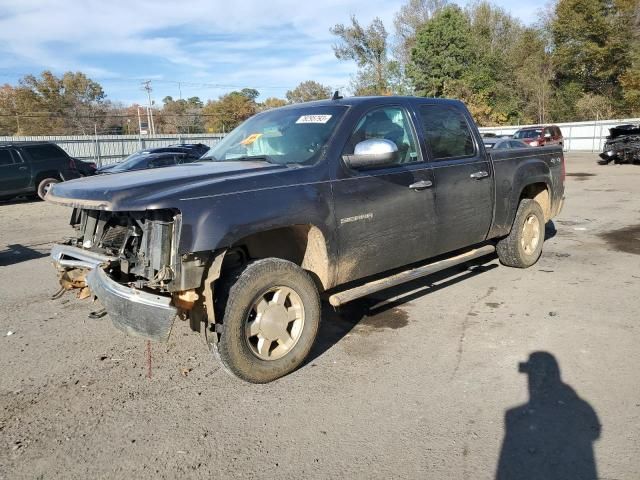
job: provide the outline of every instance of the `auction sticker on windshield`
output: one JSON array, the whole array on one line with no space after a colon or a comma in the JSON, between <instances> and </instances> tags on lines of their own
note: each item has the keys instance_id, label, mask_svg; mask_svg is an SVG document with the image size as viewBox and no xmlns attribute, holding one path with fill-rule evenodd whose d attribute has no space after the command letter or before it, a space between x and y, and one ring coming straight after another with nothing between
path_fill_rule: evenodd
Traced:
<instances>
[{"instance_id":1,"label":"auction sticker on windshield","mask_svg":"<svg viewBox=\"0 0 640 480\"><path fill-rule=\"evenodd\" d=\"M322 114L318 114L316 115L304 115L298 118L296 122L297 124L306 123L316 123L325 124L331 119L332 115Z\"/></svg>"}]
</instances>

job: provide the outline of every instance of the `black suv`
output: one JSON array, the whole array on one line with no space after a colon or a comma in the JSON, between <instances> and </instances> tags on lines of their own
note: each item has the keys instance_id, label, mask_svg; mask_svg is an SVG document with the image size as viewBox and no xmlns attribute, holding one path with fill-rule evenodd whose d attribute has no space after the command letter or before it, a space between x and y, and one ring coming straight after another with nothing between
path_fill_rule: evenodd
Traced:
<instances>
[{"instance_id":1,"label":"black suv","mask_svg":"<svg viewBox=\"0 0 640 480\"><path fill-rule=\"evenodd\" d=\"M50 142L5 142L0 144L0 199L6 199L21 195L37 194L40 198L44 198L51 185L67 180L80 177L75 160L68 155L63 149Z\"/></svg>"}]
</instances>

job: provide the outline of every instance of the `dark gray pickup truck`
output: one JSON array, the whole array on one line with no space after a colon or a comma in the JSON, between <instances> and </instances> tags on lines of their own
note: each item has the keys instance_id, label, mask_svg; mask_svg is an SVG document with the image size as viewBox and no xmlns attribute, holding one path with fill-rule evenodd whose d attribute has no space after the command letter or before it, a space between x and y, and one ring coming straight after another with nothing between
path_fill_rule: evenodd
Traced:
<instances>
[{"instance_id":1,"label":"dark gray pickup truck","mask_svg":"<svg viewBox=\"0 0 640 480\"><path fill-rule=\"evenodd\" d=\"M167 341L175 318L189 319L192 329L205 332L207 341L228 371L250 382L268 382L292 371L303 362L314 342L321 318L321 294L333 306L495 252L503 264L523 268L536 263L542 251L545 223L561 210L564 192L564 158L560 147L508 149L488 153L468 111L460 101L409 97L360 97L293 105L260 113L239 126L196 163L160 169L87 178L54 185L46 200L74 208L71 221L77 232L74 238L53 248L52 254L64 288L79 287L98 298L118 329L148 338Z\"/></svg>"}]
</instances>

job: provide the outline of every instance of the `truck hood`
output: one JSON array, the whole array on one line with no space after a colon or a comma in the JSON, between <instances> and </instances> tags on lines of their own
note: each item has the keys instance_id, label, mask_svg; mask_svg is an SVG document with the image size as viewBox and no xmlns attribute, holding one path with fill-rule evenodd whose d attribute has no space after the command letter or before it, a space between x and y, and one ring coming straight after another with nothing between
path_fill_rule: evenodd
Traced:
<instances>
[{"instance_id":1,"label":"truck hood","mask_svg":"<svg viewBox=\"0 0 640 480\"><path fill-rule=\"evenodd\" d=\"M94 176L60 183L51 188L45 199L50 202L68 206L105 210L143 210L169 207L166 201L173 201L173 207L179 207L174 202L182 197L207 196L233 191L232 180L249 180L267 173L285 170L289 167L258 161L238 161L234 162L200 162L168 167Z\"/></svg>"}]
</instances>

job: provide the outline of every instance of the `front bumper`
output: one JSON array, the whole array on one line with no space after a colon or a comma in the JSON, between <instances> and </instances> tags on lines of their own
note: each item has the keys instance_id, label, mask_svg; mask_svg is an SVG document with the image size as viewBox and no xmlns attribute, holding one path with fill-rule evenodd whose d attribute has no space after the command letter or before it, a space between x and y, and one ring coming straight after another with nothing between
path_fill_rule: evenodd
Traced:
<instances>
[{"instance_id":1,"label":"front bumper","mask_svg":"<svg viewBox=\"0 0 640 480\"><path fill-rule=\"evenodd\" d=\"M151 293L123 285L110 278L105 269L118 259L76 247L57 244L52 249L51 256L58 271L63 272L72 269L79 269L84 271L86 284L94 295L98 298L111 318L114 325L121 330L131 335L140 336L158 341L167 341L177 312L176 308L171 305L171 298Z\"/></svg>"}]
</instances>

